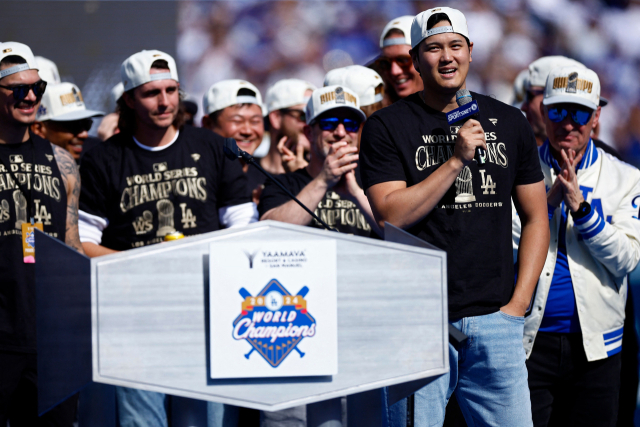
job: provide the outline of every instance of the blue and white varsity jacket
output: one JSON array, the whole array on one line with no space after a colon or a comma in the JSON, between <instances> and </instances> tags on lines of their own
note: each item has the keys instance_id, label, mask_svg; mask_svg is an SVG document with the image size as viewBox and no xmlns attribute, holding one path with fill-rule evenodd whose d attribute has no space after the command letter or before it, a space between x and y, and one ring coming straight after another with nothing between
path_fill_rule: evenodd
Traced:
<instances>
[{"instance_id":1,"label":"blue and white varsity jacket","mask_svg":"<svg viewBox=\"0 0 640 427\"><path fill-rule=\"evenodd\" d=\"M567 215L566 243L569 266L583 338L584 350L589 361L604 359L621 351L627 289L627 274L634 270L640 259L640 222L638 218L640 202L640 171L597 148L590 140L576 175L585 199L591 204L592 211L587 217L574 221L571 215ZM551 241L546 260L525 322L523 344L529 358L543 316L556 262L560 222L563 209L568 209L563 204L550 214ZM547 191L551 188L555 180L554 161L547 141L538 150ZM513 221L514 252L519 242L520 223L514 210Z\"/></svg>"}]
</instances>

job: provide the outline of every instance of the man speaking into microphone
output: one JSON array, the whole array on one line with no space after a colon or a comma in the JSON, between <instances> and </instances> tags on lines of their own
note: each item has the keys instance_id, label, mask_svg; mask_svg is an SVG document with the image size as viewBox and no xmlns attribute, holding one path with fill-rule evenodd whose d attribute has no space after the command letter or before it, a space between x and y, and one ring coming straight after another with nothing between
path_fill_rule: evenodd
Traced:
<instances>
[{"instance_id":1,"label":"man speaking into microphone","mask_svg":"<svg viewBox=\"0 0 640 427\"><path fill-rule=\"evenodd\" d=\"M456 9L442 7L425 11L415 17L411 30L413 64L423 80L424 89L374 114L364 126L361 142L361 176L374 216L381 226L387 221L447 251L449 321L470 338L457 346L449 345L450 372L433 381L415 394L414 426L442 425L448 400L454 391L468 425L531 426L532 422L524 349L522 344L524 317L545 259L549 235L545 190L533 132L520 111L487 96L469 93L476 103L475 118L468 118L466 105L458 106L456 92L465 88L473 49L464 15ZM511 242L511 197L524 224L515 287ZM485 164L480 165L474 159L478 148L486 150ZM449 124L447 114L456 111Z\"/></svg>"}]
</instances>

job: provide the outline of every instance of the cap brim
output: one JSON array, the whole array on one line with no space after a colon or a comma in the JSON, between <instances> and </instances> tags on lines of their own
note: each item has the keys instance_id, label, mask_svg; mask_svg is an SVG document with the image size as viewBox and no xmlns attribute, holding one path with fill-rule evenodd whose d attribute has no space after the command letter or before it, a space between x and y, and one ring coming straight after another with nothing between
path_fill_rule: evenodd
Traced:
<instances>
[{"instance_id":1,"label":"cap brim","mask_svg":"<svg viewBox=\"0 0 640 427\"><path fill-rule=\"evenodd\" d=\"M79 110L66 113L61 115L50 119L50 120L55 121L71 121L80 120L88 118L103 116L105 115L103 112L91 110Z\"/></svg>"},{"instance_id":2,"label":"cap brim","mask_svg":"<svg viewBox=\"0 0 640 427\"><path fill-rule=\"evenodd\" d=\"M310 122L311 123L312 123L319 117L333 110L340 109L348 109L350 110L358 113L363 122L366 121L367 118L365 114L361 109L357 108L347 105L337 105L323 111L319 114L314 117Z\"/></svg>"},{"instance_id":3,"label":"cap brim","mask_svg":"<svg viewBox=\"0 0 640 427\"><path fill-rule=\"evenodd\" d=\"M599 100L599 106L601 107L605 107L609 103L608 99L605 98L601 96Z\"/></svg>"},{"instance_id":4,"label":"cap brim","mask_svg":"<svg viewBox=\"0 0 640 427\"><path fill-rule=\"evenodd\" d=\"M574 95L558 95L552 97L543 99L542 103L546 106L549 105L565 103L569 103L582 105L593 110L596 110L598 106L592 102Z\"/></svg>"}]
</instances>

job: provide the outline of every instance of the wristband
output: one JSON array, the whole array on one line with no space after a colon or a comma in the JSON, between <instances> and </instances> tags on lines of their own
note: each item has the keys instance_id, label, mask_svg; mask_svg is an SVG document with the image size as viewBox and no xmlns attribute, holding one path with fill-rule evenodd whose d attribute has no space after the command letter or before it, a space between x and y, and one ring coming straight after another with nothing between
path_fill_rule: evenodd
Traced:
<instances>
[{"instance_id":1,"label":"wristband","mask_svg":"<svg viewBox=\"0 0 640 427\"><path fill-rule=\"evenodd\" d=\"M591 213L591 206L587 201L583 201L579 206L578 210L575 212L571 212L571 214L574 220L578 220L585 217Z\"/></svg>"}]
</instances>

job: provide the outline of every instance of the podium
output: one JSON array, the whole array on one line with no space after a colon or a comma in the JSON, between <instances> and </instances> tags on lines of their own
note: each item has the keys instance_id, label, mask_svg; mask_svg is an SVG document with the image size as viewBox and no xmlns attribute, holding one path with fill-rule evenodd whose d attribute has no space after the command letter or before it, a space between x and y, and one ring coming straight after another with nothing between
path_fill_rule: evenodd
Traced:
<instances>
[{"instance_id":1,"label":"podium","mask_svg":"<svg viewBox=\"0 0 640 427\"><path fill-rule=\"evenodd\" d=\"M399 400L419 388L422 380L448 372L448 332L446 278L446 254L391 226L387 226L387 238L397 242L382 241L271 221L263 221L241 228L223 230L92 259L79 254L59 241L38 231L36 238L37 256L36 269L38 348L38 406L41 414L92 381L270 411L278 410L364 392L389 386L389 399ZM211 287L210 279L220 272L209 271L211 248L240 243L268 245L274 242L303 242L313 245L335 241L337 320L337 372L331 375L258 378L213 378L209 361L211 345L210 313ZM245 283L228 283L236 290Z\"/></svg>"}]
</instances>

